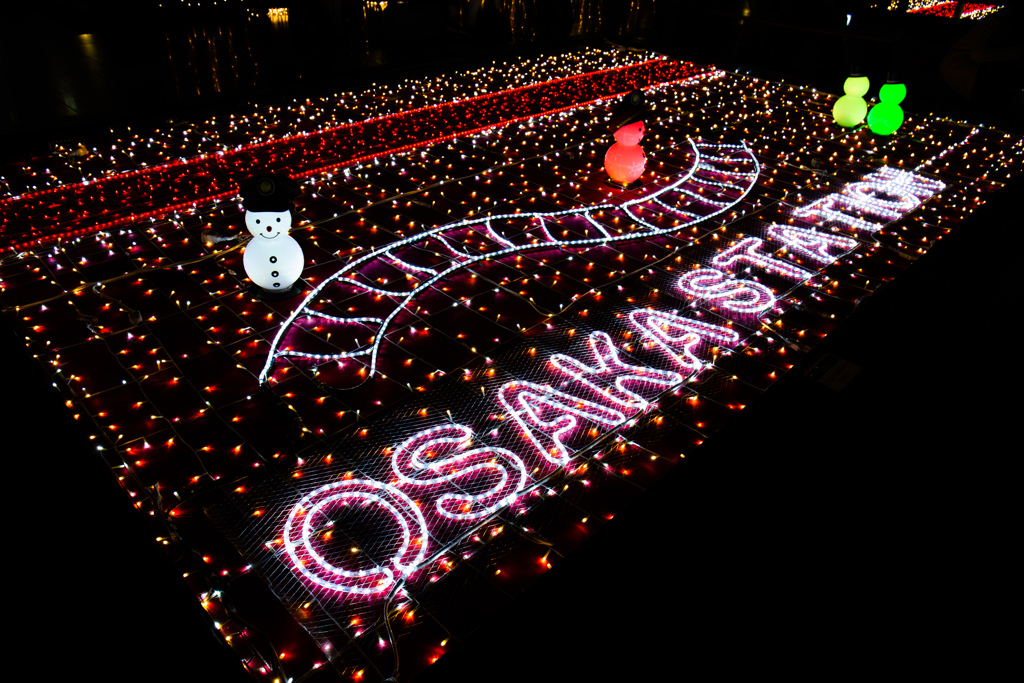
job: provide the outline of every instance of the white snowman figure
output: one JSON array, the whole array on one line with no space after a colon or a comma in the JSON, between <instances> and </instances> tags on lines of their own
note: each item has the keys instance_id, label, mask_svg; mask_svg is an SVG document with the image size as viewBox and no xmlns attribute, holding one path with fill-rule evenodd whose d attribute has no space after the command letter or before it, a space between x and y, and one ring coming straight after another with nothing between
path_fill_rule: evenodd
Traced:
<instances>
[{"instance_id":1,"label":"white snowman figure","mask_svg":"<svg viewBox=\"0 0 1024 683\"><path fill-rule=\"evenodd\" d=\"M243 265L249 279L271 297L276 294L282 297L294 295L293 286L300 276L304 265L304 257L300 246L288 233L292 223L291 212L295 199L301 192L297 184L287 176L275 174L263 174L246 179L239 188L243 199L246 227L253 236L243 252Z\"/></svg>"}]
</instances>

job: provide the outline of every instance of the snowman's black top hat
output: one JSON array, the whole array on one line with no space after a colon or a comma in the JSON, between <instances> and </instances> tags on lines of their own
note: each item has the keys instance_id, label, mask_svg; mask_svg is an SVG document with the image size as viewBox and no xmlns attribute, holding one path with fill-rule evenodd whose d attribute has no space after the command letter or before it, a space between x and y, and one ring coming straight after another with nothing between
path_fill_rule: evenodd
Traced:
<instances>
[{"instance_id":1,"label":"snowman's black top hat","mask_svg":"<svg viewBox=\"0 0 1024 683\"><path fill-rule=\"evenodd\" d=\"M290 210L294 205L294 200L301 192L297 183L286 175L266 173L250 177L241 183L240 190L243 206L247 211L264 212L271 211L276 212Z\"/></svg>"},{"instance_id":2,"label":"snowman's black top hat","mask_svg":"<svg viewBox=\"0 0 1024 683\"><path fill-rule=\"evenodd\" d=\"M624 96L617 107L613 115L610 125L614 131L621 127L639 121L643 121L651 115L652 109L647 105L645 96L642 90L637 89Z\"/></svg>"}]
</instances>

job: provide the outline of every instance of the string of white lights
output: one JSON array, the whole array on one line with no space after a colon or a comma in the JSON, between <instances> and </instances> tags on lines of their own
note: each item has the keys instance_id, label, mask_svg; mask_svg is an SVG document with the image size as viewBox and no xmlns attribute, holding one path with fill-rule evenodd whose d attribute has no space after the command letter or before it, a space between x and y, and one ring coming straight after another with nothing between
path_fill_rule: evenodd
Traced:
<instances>
[{"instance_id":1,"label":"string of white lights","mask_svg":"<svg viewBox=\"0 0 1024 683\"><path fill-rule=\"evenodd\" d=\"M766 236L782 243L788 248L821 264L832 263L837 258L855 248L859 243L856 239L839 235L820 232L814 229L780 225L772 222L766 229ZM830 248L841 252L835 255L830 253Z\"/></svg>"},{"instance_id":2,"label":"string of white lights","mask_svg":"<svg viewBox=\"0 0 1024 683\"><path fill-rule=\"evenodd\" d=\"M716 256L712 259L712 264L724 270L733 268L739 263L747 263L762 269L770 273L775 273L800 282L804 281L811 277L812 273L785 260L775 258L759 253L764 244L762 239L755 237L747 237Z\"/></svg>"},{"instance_id":3,"label":"string of white lights","mask_svg":"<svg viewBox=\"0 0 1024 683\"><path fill-rule=\"evenodd\" d=\"M730 274L715 269L699 268L682 275L678 281L678 287L687 295L713 303L717 303L726 309L741 314L758 314L771 308L777 302L774 293L766 286L755 281L733 279Z\"/></svg>"},{"instance_id":4,"label":"string of white lights","mask_svg":"<svg viewBox=\"0 0 1024 683\"><path fill-rule=\"evenodd\" d=\"M484 223L487 233L493 237L496 240L510 247L514 246L514 243L498 234L496 230L494 230L490 220L486 220Z\"/></svg>"},{"instance_id":5,"label":"string of white lights","mask_svg":"<svg viewBox=\"0 0 1024 683\"><path fill-rule=\"evenodd\" d=\"M689 373L701 370L705 365L693 352L693 348L698 344L705 341L734 344L739 341L739 334L730 328L682 317L674 313L649 309L637 309L629 313L629 320L651 345L659 347L671 358L677 362ZM673 349L679 349L679 354Z\"/></svg>"},{"instance_id":6,"label":"string of white lights","mask_svg":"<svg viewBox=\"0 0 1024 683\"><path fill-rule=\"evenodd\" d=\"M577 431L579 418L613 429L627 420L627 416L620 411L558 390L550 386L528 381L510 381L501 386L497 394L498 401L507 413L520 427L539 455L558 467L563 467L569 463L571 456L563 439ZM542 443L539 434L546 434L551 444ZM544 413L552 413L553 417L544 417Z\"/></svg>"},{"instance_id":7,"label":"string of white lights","mask_svg":"<svg viewBox=\"0 0 1024 683\"><path fill-rule=\"evenodd\" d=\"M558 241L551 234L547 227L545 217L542 215L538 216L539 228L543 235L552 243Z\"/></svg>"},{"instance_id":8,"label":"string of white lights","mask_svg":"<svg viewBox=\"0 0 1024 683\"><path fill-rule=\"evenodd\" d=\"M449 519L462 520L479 519L513 503L519 492L525 489L529 480L526 467L519 456L505 448L485 447L466 450L472 440L472 429L463 425L444 424L418 432L393 450L391 460L393 472L401 483L418 486L437 486L460 479L467 480L478 474L490 471L498 475L498 481L485 491L479 494L447 493L438 498L436 504L438 514ZM445 451L455 451L454 455L444 458L438 456ZM509 479L509 470L516 472L514 480Z\"/></svg>"},{"instance_id":9,"label":"string of white lights","mask_svg":"<svg viewBox=\"0 0 1024 683\"><path fill-rule=\"evenodd\" d=\"M322 486L299 500L286 517L283 537L284 549L294 570L318 586L339 592L369 595L382 593L423 565L431 535L419 505L398 487L412 486L442 490L434 505L440 517L463 522L480 520L514 503L531 482L524 459L508 449L486 446L466 450L473 441L472 429L465 425L446 423L419 431L391 450L390 462L397 484L367 479L346 479ZM517 426L536 454L559 469L568 466L573 456L568 440L581 432L580 420L599 426L606 433L627 423L636 415L649 409L652 404L625 385L640 383L657 395L684 382L682 373L632 364L623 360L609 333L594 330L586 339L593 366L561 352L552 355L547 362L554 371L606 400L610 406L538 382L513 380L501 385L494 397ZM400 528L401 542L386 566L375 565L372 569L349 570L336 566L317 548L334 525L330 513L335 507L353 504L374 505L387 512ZM629 324L691 374L705 367L692 351L701 342L735 344L740 340L737 332L729 328L648 308L629 311ZM496 479L484 492L471 494L453 486L457 480L466 481L478 476ZM599 378L614 384L614 390L597 382ZM590 437L599 438L600 432L591 431Z\"/></svg>"},{"instance_id":10,"label":"string of white lights","mask_svg":"<svg viewBox=\"0 0 1024 683\"><path fill-rule=\"evenodd\" d=\"M818 227L823 227L825 222L834 222L856 230L873 233L881 229L885 225L864 220L860 214L864 213L888 221L894 220L916 207L926 199L945 188L945 183L901 169L882 167L859 181L847 184L841 191L829 194L806 206L795 209L792 216L812 221L819 219Z\"/></svg>"},{"instance_id":11,"label":"string of white lights","mask_svg":"<svg viewBox=\"0 0 1024 683\"><path fill-rule=\"evenodd\" d=\"M596 362L596 366L591 366L571 356L564 354L553 354L549 362L555 369L609 401L627 410L644 411L649 407L648 401L627 387L626 383L652 385L660 392L683 381L683 376L676 372L629 364L622 360L614 343L606 332L594 331L588 337L589 351ZM595 378L610 374L615 376L613 387L602 386L595 382Z\"/></svg>"},{"instance_id":12,"label":"string of white lights","mask_svg":"<svg viewBox=\"0 0 1024 683\"><path fill-rule=\"evenodd\" d=\"M425 272L432 273L437 273L432 268L421 266L416 266L405 261L395 256L389 251L385 252L385 254L390 260L394 264L401 269L412 274Z\"/></svg>"},{"instance_id":13,"label":"string of white lights","mask_svg":"<svg viewBox=\"0 0 1024 683\"><path fill-rule=\"evenodd\" d=\"M297 350L280 348L284 335L294 322L298 313L318 298L324 288L335 282L342 281L376 293L402 297L388 316L384 318L371 346L369 368L371 377L376 371L378 353L392 320L418 295L439 280L480 261L494 259L532 249L551 247L588 247L679 231L702 220L707 220L738 204L753 189L757 175L743 175L750 181L744 192L726 204L710 200L696 193L691 193L700 201L718 209L683 224L661 229L631 211L631 207L656 199L670 191L688 192L683 187L701 168L702 153L718 151L721 162L738 166L752 165L755 173L759 173L760 165L746 143L711 143L688 140L694 155L693 163L687 172L673 182L644 196L617 205L604 203L554 212L504 214L482 218L471 218L435 228L376 249L350 262L322 282L310 292L296 310L285 319L278 329L259 377L260 384L265 383L275 360L281 357L300 357L318 361L351 357L351 352L332 354L313 354ZM601 237L564 240L538 241L523 245L515 245L489 253L474 256L452 248L444 239L447 232L501 220L532 220L543 225L545 220L581 215L600 229ZM391 292L353 281L345 276L383 254L389 254L404 246L436 237L446 244L455 257L448 267L434 275L406 294ZM601 211L621 211L647 229L641 232L613 235L598 226L589 215ZM721 156L721 150L732 150L737 156Z\"/></svg>"},{"instance_id":14,"label":"string of white lights","mask_svg":"<svg viewBox=\"0 0 1024 683\"><path fill-rule=\"evenodd\" d=\"M401 483L415 485L440 485L490 470L498 475L497 482L481 494L445 493L436 502L439 515L456 520L480 519L513 502L528 480L522 458L505 449L481 448L463 451L472 438L469 427L444 425L419 432L393 452L392 468ZM580 419L613 429L630 419L624 411L534 382L507 381L498 391L496 398L540 456L560 468L572 460L566 440L578 431ZM549 361L555 370L630 413L646 410L650 403L625 385L630 381L667 389L683 380L679 373L643 368L623 362L608 334L598 331L587 337L595 365L589 365L565 354L554 354ZM705 367L692 350L701 342L737 343L739 336L734 330L660 311L637 309L629 313L630 321L652 345L658 346L690 373ZM699 269L681 276L678 283L686 294L721 302L725 308L743 313L758 312L774 304L774 295L758 282L729 280L727 274L713 269ZM298 560L294 541L286 546L298 570L317 584L346 592L379 593L393 584L395 574L390 567L378 567L376 571L347 572L331 565L310 545L311 516L303 526L303 546L310 557L333 576L331 581L309 571ZM771 225L766 233L816 260L829 261L828 247L846 250L856 245L856 240L806 229ZM718 266L744 260L770 270L789 272L780 262L757 253L764 241L749 237L717 258ZM403 544L391 563L401 571L410 572L417 566L402 563L410 545L409 523L396 506L382 497L357 491L341 493L335 500L362 497L387 509L402 527ZM451 445L462 451L451 457L431 460L431 448L439 449ZM499 458L520 474L513 491L504 495L509 483L508 469L497 462ZM596 376L612 375L617 393L593 380ZM430 280L437 280L463 264L455 264ZM512 246L492 256L498 256L518 250ZM294 510L285 533L290 538L291 521L298 512ZM385 486L373 481L355 480L368 485ZM343 482L321 489L333 492ZM429 479L414 473L430 472ZM356 577L364 583L352 585ZM601 240L572 240L576 243ZM794 267L802 276L807 271ZM313 505L310 514L321 509Z\"/></svg>"},{"instance_id":15,"label":"string of white lights","mask_svg":"<svg viewBox=\"0 0 1024 683\"><path fill-rule=\"evenodd\" d=\"M370 479L346 479L320 487L302 498L290 511L285 522L283 537L284 550L290 559L294 570L316 585L335 591L360 594L376 594L388 589L398 577L409 574L421 565L426 552L428 535L426 520L416 503L396 487ZM373 569L347 570L330 563L316 548L317 538L330 532L333 523L328 512L334 506L348 506L350 502L376 505L389 513L401 530L401 543L390 560L390 566L374 565Z\"/></svg>"},{"instance_id":16,"label":"string of white lights","mask_svg":"<svg viewBox=\"0 0 1024 683\"><path fill-rule=\"evenodd\" d=\"M876 232L882 228L882 224L871 222L843 212L836 207L849 203L849 199L837 194L832 194L821 198L805 206L796 208L792 212L793 216L815 224L820 227L825 227L826 223L835 223L852 229L870 233Z\"/></svg>"},{"instance_id":17,"label":"string of white lights","mask_svg":"<svg viewBox=\"0 0 1024 683\"><path fill-rule=\"evenodd\" d=\"M733 203L728 201L726 202L718 201L711 199L705 195L688 190L680 189L679 192L701 202L708 203L716 206L723 207L729 206Z\"/></svg>"}]
</instances>

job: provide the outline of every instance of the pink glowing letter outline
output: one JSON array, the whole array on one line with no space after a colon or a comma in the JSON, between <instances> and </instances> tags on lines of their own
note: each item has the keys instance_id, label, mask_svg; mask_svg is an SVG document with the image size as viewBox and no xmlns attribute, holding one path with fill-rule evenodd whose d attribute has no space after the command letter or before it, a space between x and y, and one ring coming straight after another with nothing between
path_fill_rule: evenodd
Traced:
<instances>
[{"instance_id":1,"label":"pink glowing letter outline","mask_svg":"<svg viewBox=\"0 0 1024 683\"><path fill-rule=\"evenodd\" d=\"M392 484L369 479L345 479L321 487L304 496L288 513L283 530L284 551L294 571L319 588L343 593L373 595L389 590L428 562L429 525L418 503L405 491L427 488L440 493L435 505L438 517L457 522L477 522L511 505L535 483L528 474L526 459L558 469L568 467L578 449L569 440L591 442L629 423L638 414L654 406L653 399L685 382L684 374L626 362L609 334L596 330L587 337L591 365L566 354L552 354L548 363L561 383L559 387L528 381L505 382L495 396L507 416L518 426L528 447L526 458L504 448L485 446L470 448L473 430L461 424L443 424L417 432L390 451ZM347 570L328 559L325 547L334 525L334 517L345 508L363 509L372 506L387 513L399 530L392 540L393 553L386 565ZM673 312L636 309L627 318L646 341L644 348L657 348L691 376L706 366L693 353L698 344L736 344L740 335L728 328L680 316ZM581 430L581 421L592 425L589 431Z\"/></svg>"},{"instance_id":2,"label":"pink glowing letter outline","mask_svg":"<svg viewBox=\"0 0 1024 683\"><path fill-rule=\"evenodd\" d=\"M725 309L742 314L758 314L771 308L776 302L774 294L767 286L753 281L732 279L728 274L716 269L701 268L690 271L679 278L678 287L687 295L713 303L717 302Z\"/></svg>"}]
</instances>

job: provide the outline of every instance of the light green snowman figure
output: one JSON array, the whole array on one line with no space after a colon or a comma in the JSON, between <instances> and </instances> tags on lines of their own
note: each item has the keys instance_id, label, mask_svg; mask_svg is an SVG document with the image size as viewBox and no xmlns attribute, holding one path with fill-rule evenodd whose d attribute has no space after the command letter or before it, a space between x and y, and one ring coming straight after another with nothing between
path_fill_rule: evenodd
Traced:
<instances>
[{"instance_id":1,"label":"light green snowman figure","mask_svg":"<svg viewBox=\"0 0 1024 683\"><path fill-rule=\"evenodd\" d=\"M870 86L869 79L865 76L854 73L844 82L844 90L846 94L837 100L833 109L833 113L836 123L843 127L852 128L862 123L867 113L867 104L863 96L867 93Z\"/></svg>"},{"instance_id":2,"label":"light green snowman figure","mask_svg":"<svg viewBox=\"0 0 1024 683\"><path fill-rule=\"evenodd\" d=\"M879 96L881 101L871 108L867 118L868 126L873 133L880 135L889 135L896 131L904 121L904 112L899 105L906 96L906 85L893 82L891 76L889 81L880 88Z\"/></svg>"}]
</instances>

